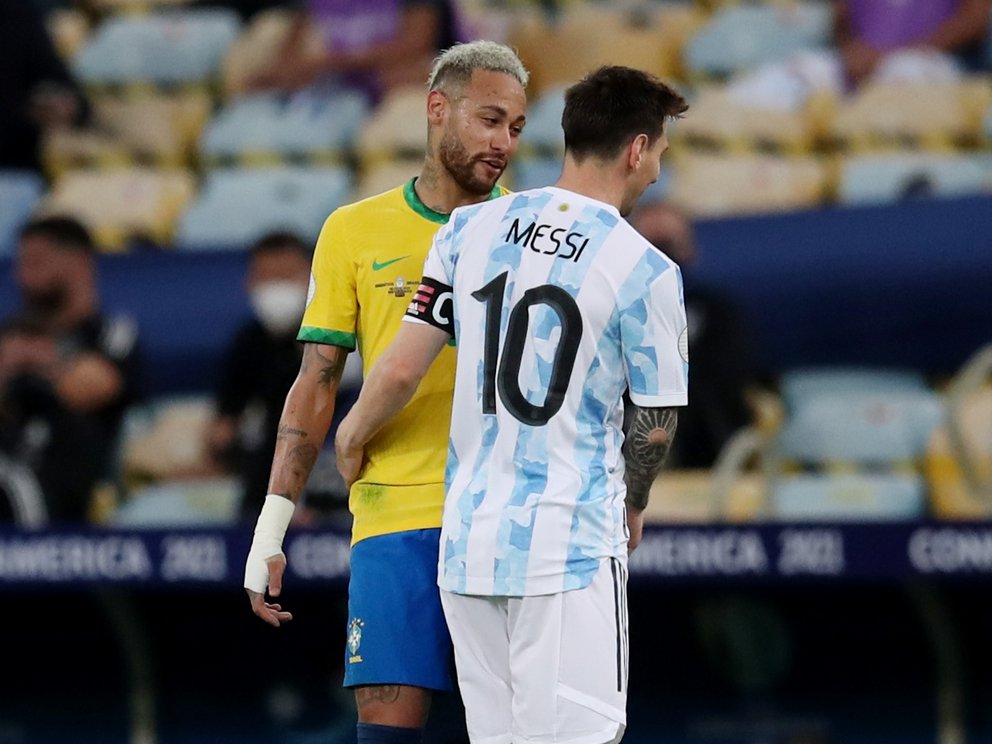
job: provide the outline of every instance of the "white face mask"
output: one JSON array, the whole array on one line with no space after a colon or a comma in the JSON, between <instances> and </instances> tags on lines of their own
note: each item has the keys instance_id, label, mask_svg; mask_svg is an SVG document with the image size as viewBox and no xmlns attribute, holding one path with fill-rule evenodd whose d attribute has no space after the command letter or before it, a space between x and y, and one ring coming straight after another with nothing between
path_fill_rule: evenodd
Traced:
<instances>
[{"instance_id":1,"label":"white face mask","mask_svg":"<svg viewBox=\"0 0 992 744\"><path fill-rule=\"evenodd\" d=\"M300 323L305 307L307 292L306 286L294 281L281 280L265 282L258 285L250 294L250 304L256 316L266 329L274 336L285 336L296 330Z\"/></svg>"}]
</instances>

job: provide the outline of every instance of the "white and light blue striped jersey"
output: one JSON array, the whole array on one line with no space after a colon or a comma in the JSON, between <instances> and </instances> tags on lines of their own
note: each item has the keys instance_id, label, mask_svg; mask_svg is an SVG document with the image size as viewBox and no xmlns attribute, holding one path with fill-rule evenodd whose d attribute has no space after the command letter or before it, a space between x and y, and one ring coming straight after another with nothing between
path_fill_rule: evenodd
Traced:
<instances>
[{"instance_id":1,"label":"white and light blue striped jersey","mask_svg":"<svg viewBox=\"0 0 992 744\"><path fill-rule=\"evenodd\" d=\"M519 193L457 210L437 234L424 266L424 280L408 311L407 322L428 322L450 331L457 344L455 392L446 475L446 489L439 562L440 588L460 594L514 596L554 593L588 586L603 559L627 554L621 396L627 387L635 404L649 408L686 405L688 360L681 278L678 267L642 237L609 205L554 186Z\"/></svg>"}]
</instances>

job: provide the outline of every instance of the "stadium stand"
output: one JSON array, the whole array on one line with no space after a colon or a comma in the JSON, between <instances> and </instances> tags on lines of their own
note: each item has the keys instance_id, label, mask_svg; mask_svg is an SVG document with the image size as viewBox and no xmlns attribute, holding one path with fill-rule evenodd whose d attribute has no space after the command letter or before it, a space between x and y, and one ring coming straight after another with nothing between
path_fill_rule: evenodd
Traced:
<instances>
[{"instance_id":1,"label":"stadium stand","mask_svg":"<svg viewBox=\"0 0 992 744\"><path fill-rule=\"evenodd\" d=\"M235 12L218 9L178 9L161 11L144 15L125 15L111 16L101 23L75 59L75 72L83 82L91 86L122 86L147 84L167 86L210 82L219 72L223 56L239 34L241 24Z\"/></svg>"},{"instance_id":2,"label":"stadium stand","mask_svg":"<svg viewBox=\"0 0 992 744\"><path fill-rule=\"evenodd\" d=\"M43 214L65 213L75 215L89 227L98 245L105 250L115 251L124 250L131 239L148 240L161 245L172 245L178 217L195 194L195 179L188 170L162 170L139 166L108 170L76 170L66 173L44 199L39 210Z\"/></svg>"},{"instance_id":3,"label":"stadium stand","mask_svg":"<svg viewBox=\"0 0 992 744\"><path fill-rule=\"evenodd\" d=\"M833 20L832 9L828 3L812 2L791 2L733 6L719 8L708 21L687 43L683 52L683 60L689 76L697 79L724 78L738 71L756 67L763 63L783 60L798 52L826 46L831 38Z\"/></svg>"},{"instance_id":4,"label":"stadium stand","mask_svg":"<svg viewBox=\"0 0 992 744\"><path fill-rule=\"evenodd\" d=\"M287 230L311 240L315 239L328 214L346 201L350 192L351 176L346 169L335 167L317 167L278 166L258 169L223 168L210 171L198 199L183 216L179 223L177 240L184 250L200 250L223 247L241 249L267 232Z\"/></svg>"},{"instance_id":5,"label":"stadium stand","mask_svg":"<svg viewBox=\"0 0 992 744\"><path fill-rule=\"evenodd\" d=\"M3 207L0 211L0 257L11 255L15 248L19 230L33 212L43 193L43 182L37 174L25 171L0 170L0 203Z\"/></svg>"},{"instance_id":6,"label":"stadium stand","mask_svg":"<svg viewBox=\"0 0 992 744\"><path fill-rule=\"evenodd\" d=\"M277 162L296 159L322 163L342 162L366 116L365 98L358 93L342 90L330 95L317 95L306 91L290 96L259 94L243 97L222 110L213 118L203 135L200 150L202 156L208 164L229 163Z\"/></svg>"}]
</instances>

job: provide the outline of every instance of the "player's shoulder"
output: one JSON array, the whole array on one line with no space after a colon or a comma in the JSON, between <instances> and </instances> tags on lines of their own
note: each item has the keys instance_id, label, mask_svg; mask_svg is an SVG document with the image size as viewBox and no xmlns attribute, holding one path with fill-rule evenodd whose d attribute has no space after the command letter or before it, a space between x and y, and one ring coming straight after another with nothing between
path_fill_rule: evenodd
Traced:
<instances>
[{"instance_id":1,"label":"player's shoulder","mask_svg":"<svg viewBox=\"0 0 992 744\"><path fill-rule=\"evenodd\" d=\"M659 263L670 268L678 269L678 265L662 251L641 234L625 219L621 218L613 231L613 237L615 241L623 245L625 249L641 255L646 255L652 263Z\"/></svg>"},{"instance_id":2,"label":"player's shoulder","mask_svg":"<svg viewBox=\"0 0 992 744\"><path fill-rule=\"evenodd\" d=\"M389 209L401 208L404 204L403 191L405 186L401 185L388 190L341 206L334 210L327 219L331 222L345 224L371 218L376 219L380 218L383 212Z\"/></svg>"}]
</instances>

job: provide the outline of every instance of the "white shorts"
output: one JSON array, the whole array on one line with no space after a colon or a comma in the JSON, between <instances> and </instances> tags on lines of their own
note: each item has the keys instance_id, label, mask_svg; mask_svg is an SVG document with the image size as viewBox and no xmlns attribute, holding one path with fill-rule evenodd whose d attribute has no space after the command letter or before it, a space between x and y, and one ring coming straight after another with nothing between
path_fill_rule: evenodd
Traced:
<instances>
[{"instance_id":1,"label":"white shorts","mask_svg":"<svg viewBox=\"0 0 992 744\"><path fill-rule=\"evenodd\" d=\"M468 732L472 744L608 744L621 741L626 723L627 670L628 654L627 641L626 560L605 559L591 584L583 589L549 595L521 597L495 597L460 595L441 590L442 605L453 642L459 686L465 706Z\"/></svg>"}]
</instances>

